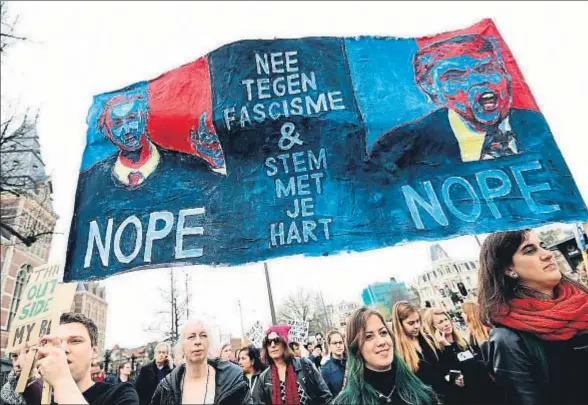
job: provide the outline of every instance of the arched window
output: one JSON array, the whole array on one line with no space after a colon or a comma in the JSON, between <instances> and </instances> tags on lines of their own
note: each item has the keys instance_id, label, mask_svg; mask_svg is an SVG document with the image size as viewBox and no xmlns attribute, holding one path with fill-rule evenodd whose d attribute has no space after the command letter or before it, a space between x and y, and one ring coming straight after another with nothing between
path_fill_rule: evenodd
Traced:
<instances>
[{"instance_id":1,"label":"arched window","mask_svg":"<svg viewBox=\"0 0 588 405\"><path fill-rule=\"evenodd\" d=\"M22 295L28 282L32 268L32 265L24 264L20 269L17 274L16 279L16 283L14 288L11 302L7 328L9 328L12 320L16 316L22 297Z\"/></svg>"}]
</instances>

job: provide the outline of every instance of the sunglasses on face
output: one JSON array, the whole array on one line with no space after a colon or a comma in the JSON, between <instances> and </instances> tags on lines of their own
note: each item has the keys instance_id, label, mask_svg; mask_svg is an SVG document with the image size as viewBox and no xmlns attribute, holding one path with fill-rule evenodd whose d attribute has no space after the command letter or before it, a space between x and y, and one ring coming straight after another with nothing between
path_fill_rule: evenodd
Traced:
<instances>
[{"instance_id":1,"label":"sunglasses on face","mask_svg":"<svg viewBox=\"0 0 588 405\"><path fill-rule=\"evenodd\" d=\"M266 344L267 346L271 346L272 344L273 343L277 345L281 344L284 342L282 338L281 337L277 337L272 339L267 339Z\"/></svg>"}]
</instances>

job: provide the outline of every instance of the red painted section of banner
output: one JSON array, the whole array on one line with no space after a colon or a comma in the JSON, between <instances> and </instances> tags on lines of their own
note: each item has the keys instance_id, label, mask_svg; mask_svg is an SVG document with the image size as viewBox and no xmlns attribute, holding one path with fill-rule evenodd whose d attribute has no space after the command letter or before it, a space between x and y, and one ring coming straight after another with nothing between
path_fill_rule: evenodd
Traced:
<instances>
[{"instance_id":1,"label":"red painted section of banner","mask_svg":"<svg viewBox=\"0 0 588 405\"><path fill-rule=\"evenodd\" d=\"M192 142L190 131L197 131L199 120L202 112L206 112L206 125L210 131L215 132L212 122L212 107L211 84L208 60L206 56L195 61L163 74L149 83L149 117L147 123L147 130L152 140L158 145L164 148L186 153L195 154L196 150Z\"/></svg>"},{"instance_id":2,"label":"red painted section of banner","mask_svg":"<svg viewBox=\"0 0 588 405\"><path fill-rule=\"evenodd\" d=\"M420 49L429 44L461 35L477 34L492 38L495 40L508 72L512 78L512 93L513 103L512 107L517 108L539 111L539 108L525 80L521 71L508 47L501 36L494 22L490 19L485 19L465 29L448 32L432 36L417 38L416 41Z\"/></svg>"}]
</instances>

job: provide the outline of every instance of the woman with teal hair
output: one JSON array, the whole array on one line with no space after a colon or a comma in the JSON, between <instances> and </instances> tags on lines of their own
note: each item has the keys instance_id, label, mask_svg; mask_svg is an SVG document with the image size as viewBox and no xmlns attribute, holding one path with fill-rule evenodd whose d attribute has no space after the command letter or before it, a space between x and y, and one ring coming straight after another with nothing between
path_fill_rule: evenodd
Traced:
<instances>
[{"instance_id":1,"label":"woman with teal hair","mask_svg":"<svg viewBox=\"0 0 588 405\"><path fill-rule=\"evenodd\" d=\"M387 326L382 315L378 311L362 307L352 313L348 320L346 330L346 342L348 355L347 366L347 378L342 391L334 400L333 404L437 404L437 398L432 389L417 378L400 357L395 353L391 332Z\"/></svg>"}]
</instances>

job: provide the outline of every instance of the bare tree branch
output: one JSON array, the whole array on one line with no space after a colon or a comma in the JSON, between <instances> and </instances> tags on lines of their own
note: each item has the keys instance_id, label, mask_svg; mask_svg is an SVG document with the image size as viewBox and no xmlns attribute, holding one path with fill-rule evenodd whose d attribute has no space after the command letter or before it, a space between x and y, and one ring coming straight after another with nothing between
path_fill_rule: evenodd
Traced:
<instances>
[{"instance_id":1,"label":"bare tree branch","mask_svg":"<svg viewBox=\"0 0 588 405\"><path fill-rule=\"evenodd\" d=\"M159 287L158 290L160 294L163 309L160 310L155 313L155 318L146 326L142 329L146 332L159 334L163 340L175 344L179 338L179 330L184 320L187 319L186 311L188 303L186 296L187 292L182 292L179 287L175 276L173 268L170 268L169 279L169 287Z\"/></svg>"},{"instance_id":2,"label":"bare tree branch","mask_svg":"<svg viewBox=\"0 0 588 405\"><path fill-rule=\"evenodd\" d=\"M7 49L10 46L16 41L24 41L28 38L15 34L15 30L18 24L18 16L14 17L14 20L10 17L6 2L1 0L0 5L0 19L1 23L0 38L0 54L3 54Z\"/></svg>"}]
</instances>

